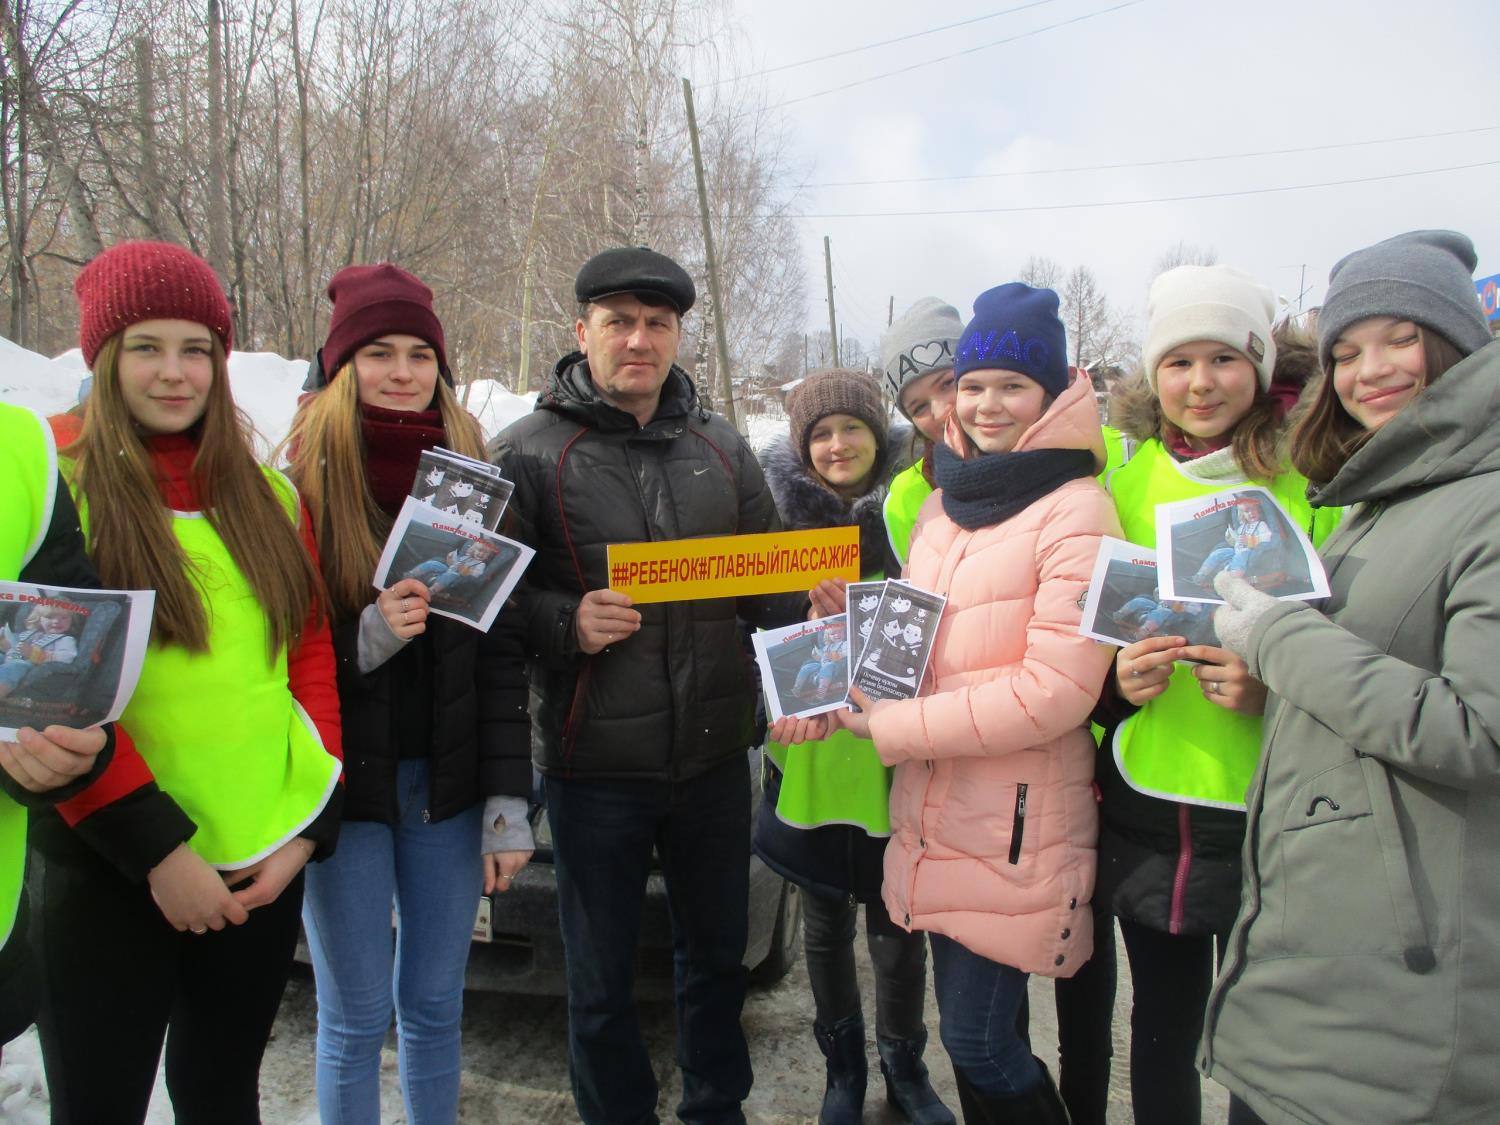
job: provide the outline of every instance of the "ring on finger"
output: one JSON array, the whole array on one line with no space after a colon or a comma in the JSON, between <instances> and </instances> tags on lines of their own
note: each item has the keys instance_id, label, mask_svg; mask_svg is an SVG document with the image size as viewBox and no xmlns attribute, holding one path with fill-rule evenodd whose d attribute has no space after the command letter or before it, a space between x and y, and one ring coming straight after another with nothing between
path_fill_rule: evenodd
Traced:
<instances>
[{"instance_id":1,"label":"ring on finger","mask_svg":"<svg viewBox=\"0 0 1500 1125\"><path fill-rule=\"evenodd\" d=\"M499 880L509 882L514 880L514 876L505 874L500 874L498 877Z\"/></svg>"},{"instance_id":2,"label":"ring on finger","mask_svg":"<svg viewBox=\"0 0 1500 1125\"><path fill-rule=\"evenodd\" d=\"M1206 689L1208 693L1216 695L1221 694L1221 684L1217 681L1208 681Z\"/></svg>"},{"instance_id":3,"label":"ring on finger","mask_svg":"<svg viewBox=\"0 0 1500 1125\"><path fill-rule=\"evenodd\" d=\"M203 927L190 927L192 933L196 935L204 935L207 931L207 926Z\"/></svg>"}]
</instances>

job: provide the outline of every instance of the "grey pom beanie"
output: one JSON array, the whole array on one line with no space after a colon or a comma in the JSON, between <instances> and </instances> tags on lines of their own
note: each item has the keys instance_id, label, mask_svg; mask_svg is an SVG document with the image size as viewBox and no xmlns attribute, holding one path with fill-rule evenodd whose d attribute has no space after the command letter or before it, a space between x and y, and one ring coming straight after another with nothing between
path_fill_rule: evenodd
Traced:
<instances>
[{"instance_id":1,"label":"grey pom beanie","mask_svg":"<svg viewBox=\"0 0 1500 1125\"><path fill-rule=\"evenodd\" d=\"M881 340L881 355L886 389L898 409L905 413L901 406L901 393L909 383L932 372L950 369L954 366L955 348L964 326L961 316L954 307L934 297L924 297L916 302L891 324Z\"/></svg>"},{"instance_id":2,"label":"grey pom beanie","mask_svg":"<svg viewBox=\"0 0 1500 1125\"><path fill-rule=\"evenodd\" d=\"M1319 359L1325 369L1330 366L1331 352L1340 335L1353 324L1369 317L1386 316L1409 320L1440 335L1466 356L1491 343L1492 335L1481 308L1472 277L1478 258L1470 238L1457 232L1444 230L1419 230L1401 234L1345 256L1331 269L1329 287L1318 317Z\"/></svg>"}]
</instances>

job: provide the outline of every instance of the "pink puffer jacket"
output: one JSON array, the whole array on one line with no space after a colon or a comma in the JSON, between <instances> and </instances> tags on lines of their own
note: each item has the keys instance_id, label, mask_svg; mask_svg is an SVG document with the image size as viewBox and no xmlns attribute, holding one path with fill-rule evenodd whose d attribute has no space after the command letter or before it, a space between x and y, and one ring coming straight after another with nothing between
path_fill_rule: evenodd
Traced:
<instances>
[{"instance_id":1,"label":"pink puffer jacket","mask_svg":"<svg viewBox=\"0 0 1500 1125\"><path fill-rule=\"evenodd\" d=\"M877 703L871 711L872 736L882 761L896 766L890 803L893 833L884 861L884 900L894 920L905 928L944 933L985 958L1047 976L1070 977L1092 952L1090 898L1094 884L1097 813L1093 787L1094 743L1087 724L1115 651L1077 634L1081 609L1102 535L1121 536L1112 501L1092 477L1067 483L997 526L966 532L944 515L939 492L925 502L914 533L906 577L917 586L948 596L921 698ZM1103 466L1103 443L1092 387L1081 375L1018 442L1016 449L1087 448ZM961 451L962 436L953 420L946 441Z\"/></svg>"}]
</instances>

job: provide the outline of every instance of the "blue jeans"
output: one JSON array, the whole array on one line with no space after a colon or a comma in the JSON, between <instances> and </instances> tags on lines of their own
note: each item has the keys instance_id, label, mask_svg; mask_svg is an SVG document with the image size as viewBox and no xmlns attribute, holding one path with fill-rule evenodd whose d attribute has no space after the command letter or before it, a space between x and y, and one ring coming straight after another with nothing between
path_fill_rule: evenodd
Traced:
<instances>
[{"instance_id":1,"label":"blue jeans","mask_svg":"<svg viewBox=\"0 0 1500 1125\"><path fill-rule=\"evenodd\" d=\"M1042 1074L1027 1045L1017 1033L1017 1016L1029 975L1021 970L984 958L944 935L931 933L935 993L940 1015L940 1036L954 1069L962 1073L976 1090L991 1097L1003 1098L1024 1092L1041 1082Z\"/></svg>"},{"instance_id":2,"label":"blue jeans","mask_svg":"<svg viewBox=\"0 0 1500 1125\"><path fill-rule=\"evenodd\" d=\"M673 931L678 1060L683 1076L683 1097L676 1114L687 1122L744 1122L740 1106L753 1083L748 1048L740 1023L748 975L741 963L746 948L750 825L748 760L741 757L683 782L545 778L547 812L552 833L568 991L570 1072L577 1111L586 1124L655 1122L658 1085L642 1036L632 990L643 903L654 846L665 878Z\"/></svg>"},{"instance_id":3,"label":"blue jeans","mask_svg":"<svg viewBox=\"0 0 1500 1125\"><path fill-rule=\"evenodd\" d=\"M303 919L315 971L318 1005L316 1084L322 1125L362 1125L379 1121L380 1052L390 1025L394 997L402 1089L408 1121L416 1125L449 1125L457 1120L460 1070L460 1027L464 973L482 882L480 803L443 821L426 821L430 764L424 760L402 760L397 769L399 822L344 821L335 854L324 862L308 865ZM394 901L398 919L393 953L391 914Z\"/></svg>"}]
</instances>

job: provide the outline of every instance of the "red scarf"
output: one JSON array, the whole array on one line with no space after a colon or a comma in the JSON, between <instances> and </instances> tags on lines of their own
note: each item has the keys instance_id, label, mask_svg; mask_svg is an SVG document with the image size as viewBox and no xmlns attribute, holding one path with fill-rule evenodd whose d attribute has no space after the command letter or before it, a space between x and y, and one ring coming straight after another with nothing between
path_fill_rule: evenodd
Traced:
<instances>
[{"instance_id":1,"label":"red scarf","mask_svg":"<svg viewBox=\"0 0 1500 1125\"><path fill-rule=\"evenodd\" d=\"M394 519L413 486L421 453L431 448L445 446L447 438L439 410L400 411L360 404L361 426L365 449L367 481L378 506Z\"/></svg>"},{"instance_id":2,"label":"red scarf","mask_svg":"<svg viewBox=\"0 0 1500 1125\"><path fill-rule=\"evenodd\" d=\"M193 480L193 467L198 451L197 441L186 434L169 434L145 437L144 443L148 451L162 501L169 508L176 511L192 512L200 510L201 506Z\"/></svg>"}]
</instances>

